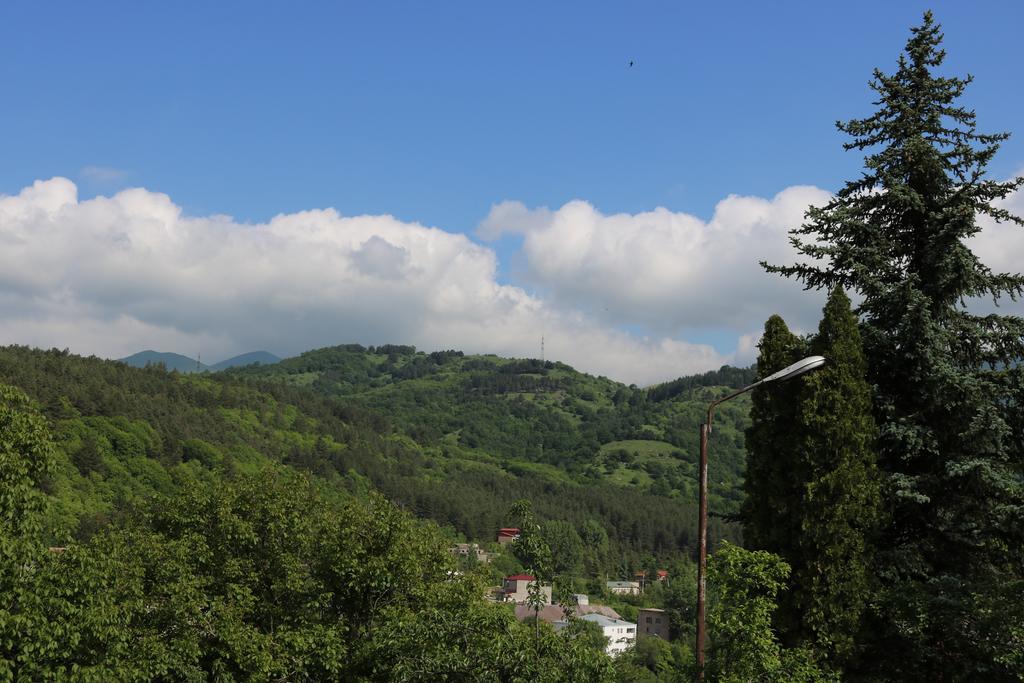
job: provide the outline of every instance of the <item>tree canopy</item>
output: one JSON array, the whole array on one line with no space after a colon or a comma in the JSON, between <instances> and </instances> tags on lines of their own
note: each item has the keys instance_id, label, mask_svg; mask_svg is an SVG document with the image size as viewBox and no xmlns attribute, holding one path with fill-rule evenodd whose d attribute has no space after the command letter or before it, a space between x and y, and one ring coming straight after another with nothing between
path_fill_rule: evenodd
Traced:
<instances>
[{"instance_id":1,"label":"tree canopy","mask_svg":"<svg viewBox=\"0 0 1024 683\"><path fill-rule=\"evenodd\" d=\"M798 265L768 266L768 270L799 279L807 288L842 288L856 295L878 433L878 464L884 475L884 499L890 515L882 535L876 572L883 585L875 627L875 648L864 660L866 668L883 667L885 675L910 680L970 679L1013 680L1024 667L1024 617L1019 596L1024 585L1024 482L1021 431L1024 319L979 311L978 298L1014 299L1024 291L1024 278L1020 274L992 272L971 250L966 240L982 230L979 216L1022 224L997 203L1022 186L1024 177L1004 182L986 178L986 167L1007 135L978 133L975 113L957 102L972 79L942 75L941 30L928 12L914 30L893 74L876 70L871 86L879 95L874 115L837 124L851 139L844 147L866 152L863 175L845 185L827 205L809 209L804 225L792 232L792 241L804 258Z\"/></svg>"}]
</instances>

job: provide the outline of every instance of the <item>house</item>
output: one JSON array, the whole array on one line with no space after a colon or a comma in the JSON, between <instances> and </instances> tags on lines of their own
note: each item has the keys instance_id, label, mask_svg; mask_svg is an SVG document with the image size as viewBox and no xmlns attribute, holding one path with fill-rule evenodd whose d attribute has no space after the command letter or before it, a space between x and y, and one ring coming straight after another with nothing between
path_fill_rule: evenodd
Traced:
<instances>
[{"instance_id":1,"label":"house","mask_svg":"<svg viewBox=\"0 0 1024 683\"><path fill-rule=\"evenodd\" d=\"M501 593L503 597L501 599L506 602L512 602L518 604L523 604L528 603L530 587L535 581L535 576L524 574L519 574L505 577ZM540 585L539 588L544 601L543 605L551 605L552 601L552 589L550 585Z\"/></svg>"},{"instance_id":2,"label":"house","mask_svg":"<svg viewBox=\"0 0 1024 683\"><path fill-rule=\"evenodd\" d=\"M516 604L514 611L516 619L522 621L535 616L542 621L556 625L563 622L567 623L566 609L559 605L546 605L540 610L535 612L533 608L525 604ZM620 615L612 608L602 605L580 605L574 608L575 616L580 617L589 614L599 614L612 619L621 619Z\"/></svg>"},{"instance_id":3,"label":"house","mask_svg":"<svg viewBox=\"0 0 1024 683\"><path fill-rule=\"evenodd\" d=\"M498 530L497 541L502 546L512 543L520 536L520 528L502 528Z\"/></svg>"},{"instance_id":4,"label":"house","mask_svg":"<svg viewBox=\"0 0 1024 683\"><path fill-rule=\"evenodd\" d=\"M623 652L633 645L636 639L637 625L633 623L595 613L591 613L580 616L581 620L590 621L599 625L608 641L605 650L608 655L615 656ZM555 624L556 631L566 626L567 622L562 621Z\"/></svg>"},{"instance_id":5,"label":"house","mask_svg":"<svg viewBox=\"0 0 1024 683\"><path fill-rule=\"evenodd\" d=\"M606 586L608 591L614 594L627 595L637 595L641 592L639 583L635 581L607 581Z\"/></svg>"},{"instance_id":6,"label":"house","mask_svg":"<svg viewBox=\"0 0 1024 683\"><path fill-rule=\"evenodd\" d=\"M459 543L449 548L450 552L457 557L468 558L473 555L478 563L485 564L489 563L491 559L491 554L480 548L478 544L474 543Z\"/></svg>"},{"instance_id":7,"label":"house","mask_svg":"<svg viewBox=\"0 0 1024 683\"><path fill-rule=\"evenodd\" d=\"M640 608L638 611L637 624L639 635L654 636L661 638L662 640L669 641L669 620L668 615L663 609L651 608Z\"/></svg>"},{"instance_id":8,"label":"house","mask_svg":"<svg viewBox=\"0 0 1024 683\"><path fill-rule=\"evenodd\" d=\"M657 581L662 582L667 581L668 577L668 570L658 569L657 572Z\"/></svg>"}]
</instances>

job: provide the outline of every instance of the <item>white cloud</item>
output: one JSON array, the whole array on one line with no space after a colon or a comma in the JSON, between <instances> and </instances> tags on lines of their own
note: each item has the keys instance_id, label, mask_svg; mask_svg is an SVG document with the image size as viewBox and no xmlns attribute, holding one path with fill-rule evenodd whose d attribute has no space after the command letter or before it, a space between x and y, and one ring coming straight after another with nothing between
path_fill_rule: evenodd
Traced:
<instances>
[{"instance_id":1,"label":"white cloud","mask_svg":"<svg viewBox=\"0 0 1024 683\"><path fill-rule=\"evenodd\" d=\"M494 239L507 232L522 234L527 279L559 305L579 308L610 322L636 324L670 337L698 329L726 329L745 334L776 312L796 327L812 325L822 305L821 293L804 293L796 282L765 273L758 262L792 263L797 257L787 240L787 231L801 224L807 206L826 202L830 195L819 188L800 186L785 189L770 200L754 197L730 196L719 203L710 221L660 208L645 213L605 215L585 201L572 201L556 210L530 210L516 201L495 205L477 232L484 239Z\"/></svg>"},{"instance_id":2,"label":"white cloud","mask_svg":"<svg viewBox=\"0 0 1024 683\"><path fill-rule=\"evenodd\" d=\"M147 348L193 354L212 360L259 348L285 355L335 343L410 343L427 350L450 348L520 357L538 357L543 334L547 356L593 373L643 385L754 358L760 327L771 313L780 312L795 330L816 328L824 295L802 292L798 284L763 272L757 262L791 263L794 259L785 231L798 224L807 205L828 200L825 191L810 187L790 187L771 199L731 196L719 203L710 222L664 209L637 214L603 215L587 202L573 201L554 211L507 202L493 208L478 233L492 239L510 231L523 235L522 257L526 268L520 287L497 282L498 255L464 235L384 216L343 216L331 208L280 215L263 224L243 224L225 216L189 217L166 195L136 188L82 202L71 180L38 181L15 196L0 196L0 342L71 348L75 352L116 358ZM996 270L1016 270L1024 245L1024 228L988 225L971 245ZM715 330L732 351L725 352L683 339L706 338ZM1006 202L1007 208L1024 214L1020 193Z\"/></svg>"},{"instance_id":3,"label":"white cloud","mask_svg":"<svg viewBox=\"0 0 1024 683\"><path fill-rule=\"evenodd\" d=\"M648 338L618 330L582 313L549 302L518 287L498 284L496 253L463 235L383 216L344 217L331 209L280 215L265 224L242 224L223 216L188 218L168 196L143 189L127 189L113 196L78 201L76 185L62 177L36 183L15 196L0 197L0 342L71 348L74 352L118 357L146 348L202 355L210 360L261 347L282 354L349 341L411 343L425 349L452 348L514 356L538 357L543 334L548 358L563 360L585 371L643 384L715 367L730 359L708 347L663 336Z\"/></svg>"}]
</instances>

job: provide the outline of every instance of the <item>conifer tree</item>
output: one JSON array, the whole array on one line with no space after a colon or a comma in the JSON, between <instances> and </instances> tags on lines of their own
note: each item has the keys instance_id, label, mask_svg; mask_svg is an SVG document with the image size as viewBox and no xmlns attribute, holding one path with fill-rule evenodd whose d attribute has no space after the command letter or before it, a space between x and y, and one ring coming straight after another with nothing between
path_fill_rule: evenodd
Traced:
<instances>
[{"instance_id":1,"label":"conifer tree","mask_svg":"<svg viewBox=\"0 0 1024 683\"><path fill-rule=\"evenodd\" d=\"M860 626L862 613L871 596L871 545L878 518L880 490L875 451L876 427L872 412L871 389L866 380L866 366L856 317L844 292L838 287L830 294L817 335L811 343L811 353L828 358L827 366L805 378L798 401L796 427L801 432L795 455L803 461L797 469L803 477L798 505L801 529L795 543L798 551L790 558L792 591L782 594L781 608L792 610L791 622L797 624L796 639L830 656L834 664L841 666L851 655Z\"/></svg>"},{"instance_id":2,"label":"conifer tree","mask_svg":"<svg viewBox=\"0 0 1024 683\"><path fill-rule=\"evenodd\" d=\"M1015 316L974 314L965 303L976 298L1015 298L1024 291L1024 278L1017 274L993 272L974 255L965 241L980 231L977 216L1022 223L995 203L1021 187L1024 178L1001 183L985 177L986 166L1008 134L978 134L974 112L956 103L971 79L937 75L946 53L939 48L943 37L929 12L914 30L894 74L873 73L878 110L869 117L837 124L852 139L844 147L868 152L862 177L847 183L827 205L809 210L804 225L793 231L792 242L807 259L791 266L768 266L768 270L799 279L808 289L839 286L861 297L859 312L879 431L878 462L885 476L885 501L891 519L880 542L879 576L883 583L875 652L864 661L873 662L886 677L905 680L1016 679L1024 665L1024 616L1020 597L1024 588L1024 446L1013 425L1020 425L1024 320Z\"/></svg>"},{"instance_id":3,"label":"conifer tree","mask_svg":"<svg viewBox=\"0 0 1024 683\"><path fill-rule=\"evenodd\" d=\"M800 522L794 502L801 495L795 474L795 429L798 385L795 381L769 384L754 390L752 395L751 426L746 433L747 469L744 485L746 496L740 512L743 520L745 545L754 550L770 550L788 560L795 552L794 542L800 530ZM805 343L790 331L780 316L774 315L766 321L764 333L760 342L756 376L763 378L793 363L804 355Z\"/></svg>"}]
</instances>

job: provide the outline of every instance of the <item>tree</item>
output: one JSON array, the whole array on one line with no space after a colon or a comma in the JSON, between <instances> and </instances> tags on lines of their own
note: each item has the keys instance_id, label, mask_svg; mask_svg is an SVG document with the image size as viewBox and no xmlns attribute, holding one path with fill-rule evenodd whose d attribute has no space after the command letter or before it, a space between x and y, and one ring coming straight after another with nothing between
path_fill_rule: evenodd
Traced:
<instances>
[{"instance_id":1,"label":"tree","mask_svg":"<svg viewBox=\"0 0 1024 683\"><path fill-rule=\"evenodd\" d=\"M977 313L967 304L977 298L1014 299L1024 291L1024 279L1018 274L992 272L970 249L966 240L980 231L978 216L1022 224L996 203L1023 185L1024 177L1001 183L985 177L986 166L1008 134L978 134L975 113L956 103L972 79L937 75L945 56L940 29L927 12L921 26L914 28L893 75L876 70L871 86L878 94L876 113L837 125L852 138L844 147L867 152L862 176L846 184L827 205L807 210L806 221L790 238L805 259L795 265L767 266L768 270L799 279L806 288L842 287L860 297L859 317L879 428L878 463L885 476L885 502L891 516L879 544L879 576L883 582L874 650L865 660L890 677L908 680L1014 679L1024 665L1024 614L1019 597L1024 589L1024 499L1022 425L1024 320L1013 316Z\"/></svg>"},{"instance_id":2,"label":"tree","mask_svg":"<svg viewBox=\"0 0 1024 683\"><path fill-rule=\"evenodd\" d=\"M30 399L20 389L0 384L0 535L10 538L22 538L39 534L39 517L45 505L45 497L39 488L40 482L53 470L53 445L46 422Z\"/></svg>"},{"instance_id":3,"label":"tree","mask_svg":"<svg viewBox=\"0 0 1024 683\"><path fill-rule=\"evenodd\" d=\"M744 538L749 548L768 550L789 558L796 554L796 543L802 526L798 508L793 503L801 497L800 482L804 480L799 471L800 464L795 447L799 381L771 383L752 391L751 424L746 433L747 459L747 472L744 484L746 496L741 511L744 527ZM774 315L767 320L760 344L756 376L763 378L789 365L805 355L805 343L789 331L781 316Z\"/></svg>"},{"instance_id":4,"label":"tree","mask_svg":"<svg viewBox=\"0 0 1024 683\"><path fill-rule=\"evenodd\" d=\"M530 502L524 498L515 502L510 511L510 517L518 526L520 534L511 547L513 553L527 569L539 580L551 580L552 576L553 559L551 549L541 533L541 527L534 517Z\"/></svg>"},{"instance_id":5,"label":"tree","mask_svg":"<svg viewBox=\"0 0 1024 683\"><path fill-rule=\"evenodd\" d=\"M583 541L573 525L568 522L560 520L548 520L541 525L541 534L551 551L554 573L565 575L577 575L582 567L584 550Z\"/></svg>"},{"instance_id":6,"label":"tree","mask_svg":"<svg viewBox=\"0 0 1024 683\"><path fill-rule=\"evenodd\" d=\"M723 541L722 547L710 558L708 578L713 597L708 619L711 647L707 668L711 680L724 682L771 681L785 682L830 680L821 672L805 649L783 649L771 627L776 595L784 586L791 569L781 558L766 551L748 551Z\"/></svg>"},{"instance_id":7,"label":"tree","mask_svg":"<svg viewBox=\"0 0 1024 683\"><path fill-rule=\"evenodd\" d=\"M877 430L872 413L871 390L865 378L866 366L858 328L848 297L838 287L830 294L817 335L811 342L811 353L828 358L826 367L806 377L800 388L796 422L801 434L794 451L802 461L801 499L793 501L802 522L796 542L797 553L787 559L792 567L791 588L780 598L780 609L792 612L785 622L798 626L786 641L806 643L842 662L852 653L864 607L871 597L870 576L874 535L879 516L880 490L874 450Z\"/></svg>"},{"instance_id":8,"label":"tree","mask_svg":"<svg viewBox=\"0 0 1024 683\"><path fill-rule=\"evenodd\" d=\"M24 672L41 650L55 645L54 633L41 610L46 598L38 589L36 570L38 563L46 560L45 549L41 543L41 516L47 500L38 487L41 480L53 468L53 445L46 423L33 402L20 389L0 384L0 594L3 598L0 602L0 680L29 679Z\"/></svg>"}]
</instances>

